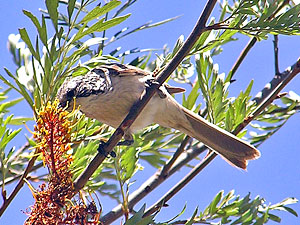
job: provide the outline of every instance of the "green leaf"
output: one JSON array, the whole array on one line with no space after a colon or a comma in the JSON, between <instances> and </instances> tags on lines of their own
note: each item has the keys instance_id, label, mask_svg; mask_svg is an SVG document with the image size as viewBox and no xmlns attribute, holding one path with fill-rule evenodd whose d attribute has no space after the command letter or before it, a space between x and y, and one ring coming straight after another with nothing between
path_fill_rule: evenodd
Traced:
<instances>
[{"instance_id":1,"label":"green leaf","mask_svg":"<svg viewBox=\"0 0 300 225\"><path fill-rule=\"evenodd\" d=\"M174 16L176 17L169 18L155 23L149 24L150 25L140 27L140 31L142 29L146 29L156 27L164 24L175 20L181 17L182 16Z\"/></svg>"},{"instance_id":2,"label":"green leaf","mask_svg":"<svg viewBox=\"0 0 300 225\"><path fill-rule=\"evenodd\" d=\"M136 169L136 165L138 160L138 156L137 156L139 151L138 148L132 147L131 147L127 149L126 150L122 155L121 158L121 164L123 169L125 169L125 174L123 174L123 180L126 180L131 178L134 173Z\"/></svg>"},{"instance_id":3,"label":"green leaf","mask_svg":"<svg viewBox=\"0 0 300 225\"><path fill-rule=\"evenodd\" d=\"M110 11L121 4L121 1L113 0L111 1L110 1L102 7L98 6L96 7L87 14L79 23L79 24L91 22L89 21L93 20Z\"/></svg>"},{"instance_id":4,"label":"green leaf","mask_svg":"<svg viewBox=\"0 0 300 225\"><path fill-rule=\"evenodd\" d=\"M190 225L194 224L194 219L196 216L198 212L198 206L193 213L192 217L184 224L186 225Z\"/></svg>"},{"instance_id":5,"label":"green leaf","mask_svg":"<svg viewBox=\"0 0 300 225\"><path fill-rule=\"evenodd\" d=\"M21 28L20 27L19 32L23 41L25 42L31 53L38 61L40 61L40 57L39 56L35 51L29 37L27 32L25 28Z\"/></svg>"},{"instance_id":6,"label":"green leaf","mask_svg":"<svg viewBox=\"0 0 300 225\"><path fill-rule=\"evenodd\" d=\"M130 219L128 219L124 225L145 225L152 224L154 222L153 218L155 217L153 216L148 216L143 218L144 212L145 214L145 209L146 205L144 204L139 211L134 214Z\"/></svg>"},{"instance_id":7,"label":"green leaf","mask_svg":"<svg viewBox=\"0 0 300 225\"><path fill-rule=\"evenodd\" d=\"M58 5L58 0L46 0L46 5L48 12L53 24L56 31L57 33L58 31L58 9L57 11Z\"/></svg>"},{"instance_id":8,"label":"green leaf","mask_svg":"<svg viewBox=\"0 0 300 225\"><path fill-rule=\"evenodd\" d=\"M184 102L183 106L191 110L194 106L199 95L198 91L199 89L199 82L196 82L190 93L187 98L188 99Z\"/></svg>"},{"instance_id":9,"label":"green leaf","mask_svg":"<svg viewBox=\"0 0 300 225\"><path fill-rule=\"evenodd\" d=\"M14 89L20 93L25 99L29 104L32 108L34 103L32 99L26 90L23 84L22 85L14 75L6 68L4 68L4 69L9 76L14 79L14 80L19 88L18 90L14 85L12 85L10 81L6 80L2 75L0 75L0 79L6 84L10 87Z\"/></svg>"},{"instance_id":10,"label":"green leaf","mask_svg":"<svg viewBox=\"0 0 300 225\"><path fill-rule=\"evenodd\" d=\"M0 112L4 112L2 111L6 110L11 107L22 101L24 98L21 98L13 100L0 104Z\"/></svg>"},{"instance_id":11,"label":"green leaf","mask_svg":"<svg viewBox=\"0 0 300 225\"><path fill-rule=\"evenodd\" d=\"M29 17L34 24L38 31L41 27L40 24L38 20L30 11L24 10L23 9L23 13L28 17Z\"/></svg>"},{"instance_id":12,"label":"green leaf","mask_svg":"<svg viewBox=\"0 0 300 225\"><path fill-rule=\"evenodd\" d=\"M26 122L29 121L33 121L33 118L25 117L14 117L16 118L12 118L9 124L12 125L22 125Z\"/></svg>"},{"instance_id":13,"label":"green leaf","mask_svg":"<svg viewBox=\"0 0 300 225\"><path fill-rule=\"evenodd\" d=\"M282 222L281 221L281 218L273 214L269 213L268 215L270 219L278 223Z\"/></svg>"},{"instance_id":14,"label":"green leaf","mask_svg":"<svg viewBox=\"0 0 300 225\"><path fill-rule=\"evenodd\" d=\"M47 45L47 36L46 25L44 15L42 15L42 27L40 24L38 20L31 12L24 10L23 9L23 13L28 17L29 17L34 24L39 34L39 36L42 42L46 47ZM38 47L37 50L38 52Z\"/></svg>"},{"instance_id":15,"label":"green leaf","mask_svg":"<svg viewBox=\"0 0 300 225\"><path fill-rule=\"evenodd\" d=\"M220 201L224 193L224 191L223 190L219 192L212 201L208 207L210 209L208 210L209 214L213 215L218 210L217 205Z\"/></svg>"},{"instance_id":16,"label":"green leaf","mask_svg":"<svg viewBox=\"0 0 300 225\"><path fill-rule=\"evenodd\" d=\"M165 223L168 224L170 223L179 217L185 212L186 208L186 203L183 208L180 213L179 213L175 216L169 220L164 222L165 225Z\"/></svg>"},{"instance_id":17,"label":"green leaf","mask_svg":"<svg viewBox=\"0 0 300 225\"><path fill-rule=\"evenodd\" d=\"M71 21L71 19L75 6L76 0L69 0L68 3L67 9L68 13L69 21Z\"/></svg>"},{"instance_id":18,"label":"green leaf","mask_svg":"<svg viewBox=\"0 0 300 225\"><path fill-rule=\"evenodd\" d=\"M2 139L0 143L0 149L4 149L9 142L23 129L19 128L18 130L10 131L12 130L7 130L5 134L2 138Z\"/></svg>"},{"instance_id":19,"label":"green leaf","mask_svg":"<svg viewBox=\"0 0 300 225\"><path fill-rule=\"evenodd\" d=\"M118 17L105 21L104 22L104 18L100 20L84 31L79 31L76 35L72 41L74 42L80 39L85 36L95 32L100 32L108 29L112 27L117 25L127 19L130 15L131 14L126 14L128 15Z\"/></svg>"},{"instance_id":20,"label":"green leaf","mask_svg":"<svg viewBox=\"0 0 300 225\"><path fill-rule=\"evenodd\" d=\"M292 208L285 206L287 205L294 204L298 202L298 199L294 198L289 198L285 199L279 203L275 204L269 207L272 209L275 209L289 212L295 216L298 217L298 215L296 211L295 212Z\"/></svg>"},{"instance_id":21,"label":"green leaf","mask_svg":"<svg viewBox=\"0 0 300 225\"><path fill-rule=\"evenodd\" d=\"M40 30L38 30L40 38L42 42L46 47L47 45L48 38L47 35L47 30L46 23L44 15L42 15L42 28L41 26Z\"/></svg>"}]
</instances>

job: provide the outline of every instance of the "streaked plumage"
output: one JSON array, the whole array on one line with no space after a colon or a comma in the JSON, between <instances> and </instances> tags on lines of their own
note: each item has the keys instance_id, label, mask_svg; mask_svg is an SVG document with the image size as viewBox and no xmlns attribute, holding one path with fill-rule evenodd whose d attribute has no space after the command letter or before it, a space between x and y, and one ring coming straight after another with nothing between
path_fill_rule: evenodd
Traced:
<instances>
[{"instance_id":1,"label":"streaked plumage","mask_svg":"<svg viewBox=\"0 0 300 225\"><path fill-rule=\"evenodd\" d=\"M145 89L148 80L153 79L152 74L143 70L134 67L115 63L100 66L92 70L85 75L67 79L63 84L58 92L58 97L63 107L69 101L71 106L74 95L76 98L76 104L80 106L81 111L91 118L94 118L115 128L121 123L128 113L132 105L138 100ZM260 152L252 146L226 131L210 123L198 115L180 105L169 93L181 92L182 88L173 88L166 85L162 85L153 97L130 128L129 132L134 132L143 128L153 123L157 123L163 126L176 129L197 139L218 153L231 164L241 168L246 169L248 160L256 159L260 156Z\"/></svg>"}]
</instances>

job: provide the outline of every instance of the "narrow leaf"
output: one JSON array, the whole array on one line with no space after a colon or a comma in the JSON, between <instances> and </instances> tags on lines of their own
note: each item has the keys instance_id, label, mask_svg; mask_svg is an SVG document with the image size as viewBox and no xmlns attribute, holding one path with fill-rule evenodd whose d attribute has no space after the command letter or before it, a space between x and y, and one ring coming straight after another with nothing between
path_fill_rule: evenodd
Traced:
<instances>
[{"instance_id":1,"label":"narrow leaf","mask_svg":"<svg viewBox=\"0 0 300 225\"><path fill-rule=\"evenodd\" d=\"M15 105L23 100L23 98L20 98L6 102L2 104L0 104L0 112L2 112L8 108L9 108Z\"/></svg>"},{"instance_id":2,"label":"narrow leaf","mask_svg":"<svg viewBox=\"0 0 300 225\"><path fill-rule=\"evenodd\" d=\"M76 0L69 0L68 2L68 6L67 7L68 13L69 21L71 21L71 19L74 9Z\"/></svg>"},{"instance_id":3,"label":"narrow leaf","mask_svg":"<svg viewBox=\"0 0 300 225\"><path fill-rule=\"evenodd\" d=\"M100 32L108 29L112 27L117 25L127 19L130 15L131 14L127 14L127 15L119 17L117 17L107 21L104 21L104 18L100 20L84 31L83 32L83 28L79 30L72 41L73 43L85 36L95 32ZM87 26L86 25L86 22L85 24L83 27Z\"/></svg>"},{"instance_id":4,"label":"narrow leaf","mask_svg":"<svg viewBox=\"0 0 300 225\"><path fill-rule=\"evenodd\" d=\"M19 32L23 41L25 42L31 53L37 60L41 60L40 59L38 55L35 51L29 37L27 32L25 28L21 28L20 27Z\"/></svg>"},{"instance_id":5,"label":"narrow leaf","mask_svg":"<svg viewBox=\"0 0 300 225\"><path fill-rule=\"evenodd\" d=\"M192 216L189 220L189 221L186 222L185 225L190 225L194 224L194 219L196 216L198 211L198 207L197 207L194 212Z\"/></svg>"},{"instance_id":6,"label":"narrow leaf","mask_svg":"<svg viewBox=\"0 0 300 225\"><path fill-rule=\"evenodd\" d=\"M58 31L58 10L57 12L58 4L58 0L46 0L46 6L50 17L53 23L55 30Z\"/></svg>"},{"instance_id":7,"label":"narrow leaf","mask_svg":"<svg viewBox=\"0 0 300 225\"><path fill-rule=\"evenodd\" d=\"M79 23L80 24L85 23L97 18L106 13L110 11L121 4L121 1L118 1L114 0L109 2L102 7L97 6L97 7L90 11Z\"/></svg>"},{"instance_id":8,"label":"narrow leaf","mask_svg":"<svg viewBox=\"0 0 300 225\"><path fill-rule=\"evenodd\" d=\"M34 24L38 31L41 27L38 20L30 11L24 10L23 9L23 13L28 17L29 17Z\"/></svg>"},{"instance_id":9,"label":"narrow leaf","mask_svg":"<svg viewBox=\"0 0 300 225\"><path fill-rule=\"evenodd\" d=\"M0 79L2 80L8 85L13 88L21 94L29 104L32 108L33 107L33 103L34 104L32 99L26 90L23 84L22 85L14 75L13 77L13 74L6 68L4 68L7 74L12 78L13 78L17 85L18 85L19 89L18 89L7 80L1 75L0 74Z\"/></svg>"}]
</instances>

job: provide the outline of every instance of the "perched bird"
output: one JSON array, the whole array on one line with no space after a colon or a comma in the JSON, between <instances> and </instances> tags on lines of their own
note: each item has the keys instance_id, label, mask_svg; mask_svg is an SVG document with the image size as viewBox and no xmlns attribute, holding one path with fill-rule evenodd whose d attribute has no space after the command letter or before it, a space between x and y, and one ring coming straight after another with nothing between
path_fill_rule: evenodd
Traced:
<instances>
[{"instance_id":1,"label":"perched bird","mask_svg":"<svg viewBox=\"0 0 300 225\"><path fill-rule=\"evenodd\" d=\"M111 126L117 128L126 116L134 103L139 100L149 82L154 79L151 73L132 66L114 63L102 65L93 69L85 75L75 77L71 78L67 78L58 91L58 98L62 106L66 106L68 101L71 106L74 97L76 97L76 105L80 105L80 110L87 116ZM232 165L244 169L247 167L247 160L257 159L260 155L259 151L249 144L230 133L205 120L200 116L180 105L171 95L172 93L181 92L182 88L174 88L167 85L162 85L151 99L131 126L128 133L124 136L125 140L132 140L131 133L141 129L151 124L156 123L162 126L175 129L197 139L222 156L228 162Z\"/></svg>"}]
</instances>

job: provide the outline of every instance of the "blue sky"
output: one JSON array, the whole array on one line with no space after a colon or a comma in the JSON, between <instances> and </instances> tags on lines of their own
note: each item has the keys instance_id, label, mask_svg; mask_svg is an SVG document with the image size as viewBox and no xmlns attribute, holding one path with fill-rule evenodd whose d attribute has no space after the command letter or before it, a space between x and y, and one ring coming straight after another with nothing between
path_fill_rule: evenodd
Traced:
<instances>
[{"instance_id":1,"label":"blue sky","mask_svg":"<svg viewBox=\"0 0 300 225\"><path fill-rule=\"evenodd\" d=\"M243 197L250 192L252 198L259 195L265 198L267 203L276 203L287 197L293 197L300 198L300 167L299 160L300 156L299 141L300 135L299 131L300 119L299 114L295 114L280 131L258 148L262 154L260 159L250 162L247 173L231 167L219 157L205 169L176 196L168 202L169 206L158 215L157 220L163 220L170 219L180 211L185 202L188 207L184 217L189 217L198 205L201 211L221 189L227 192L233 189ZM133 15L124 23L133 28L151 20L155 22L179 15L183 15L178 19L162 26L140 32L131 36L124 41L116 43L112 48L121 45L123 50L131 49L136 47L145 48L161 48L165 43L172 47L181 34L188 35L202 10L205 1L189 0L167 0L163 1L157 0L139 0L130 11ZM15 67L6 46L8 34L18 33L18 28L26 27L31 35L35 35L35 30L28 18L22 14L22 9L28 10L39 16L38 8L44 8L44 1L38 0L12 0L1 2L0 15L2 30L0 36L0 73L5 74L3 67L7 67L13 72ZM237 81L232 85L231 94L233 96L242 90L246 88L251 79L255 79L252 94L255 95L266 83L272 79L274 72L272 36L266 41L258 42L237 72L236 77ZM22 224L27 216L21 212L34 202L29 189L25 186L9 207L0 220L0 224ZM300 48L300 37L289 37L279 36L280 71L296 62L299 56ZM220 72L228 72L238 55L249 39L248 37L238 36L241 40L225 46L224 53L217 57L214 62L219 64ZM145 199L147 206L151 205L170 187L180 180L190 169L184 168L174 177L168 180L160 187ZM278 213L282 218L282 224L299 224L299 219L288 213ZM147 177L156 171L152 168L146 168L137 178L141 179L132 187L132 191ZM285 89L285 91L292 90L299 94L300 80L297 76ZM109 211L117 203L100 196L104 212ZM25 115L30 116L30 111L25 103L14 111L15 115ZM292 206L300 214L300 203ZM20 138L20 142L16 143L16 147L20 147L25 139ZM10 186L9 193L14 186ZM142 205L138 204L136 210Z\"/></svg>"}]
</instances>

